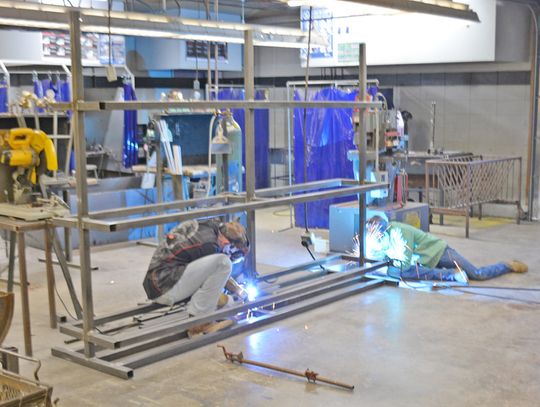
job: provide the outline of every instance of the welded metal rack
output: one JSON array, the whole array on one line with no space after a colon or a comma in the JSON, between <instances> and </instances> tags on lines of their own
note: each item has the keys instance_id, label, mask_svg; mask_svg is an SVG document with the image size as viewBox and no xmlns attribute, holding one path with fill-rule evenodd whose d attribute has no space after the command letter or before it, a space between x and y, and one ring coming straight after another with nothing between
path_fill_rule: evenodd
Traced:
<instances>
[{"instance_id":1,"label":"welded metal rack","mask_svg":"<svg viewBox=\"0 0 540 407\"><path fill-rule=\"evenodd\" d=\"M384 188L388 185L345 179L334 179L255 191L255 166L254 109L283 108L355 108L363 112L368 108L379 108L381 103L367 101L345 102L254 101L254 62L253 31L247 30L244 35L244 75L245 101L176 101L172 102L142 101L120 102L112 101L84 102L80 39L81 27L80 10L69 11L72 69L72 103L58 103L51 107L56 110L72 110L74 143L76 158L84 157L86 149L84 119L85 112L94 111L182 108L204 109L225 108L245 108L246 193L226 194L204 199L171 202L96 212L88 212L87 177L83 159L76 159L77 216L53 220L56 226L77 228L79 233L83 318L82 322L63 325L61 331L83 342L83 348L74 351L66 348L53 348L54 355L124 378L132 377L133 369L237 333L328 303L382 284L382 280L367 280L362 277L369 269L364 267L364 252L362 244L359 257L352 259L358 264L350 270L337 273L312 273L317 279L300 285L270 286L267 295L257 300L209 315L184 321L185 315L179 311L164 316L165 320L153 325L144 317L146 324L133 333L118 327L105 331L97 327L157 309L158 305L152 304L98 318L94 317L93 291L90 264L90 230L111 232L125 229L241 212L247 213L247 231L252 249L246 261L247 270L256 271L255 210L336 197L357 195L360 211L359 230L363 230L365 221L365 192ZM246 318L232 328L196 339L182 341L188 328L218 318L234 316L238 313L256 314L253 319ZM362 113L356 134L355 141L359 151L360 181L365 179L366 146ZM351 261L350 256L335 256L317 262L306 264L265 277L276 277L311 269L329 261ZM360 44L359 89L366 89L365 45ZM370 268L382 267L383 263L378 263Z\"/></svg>"}]
</instances>

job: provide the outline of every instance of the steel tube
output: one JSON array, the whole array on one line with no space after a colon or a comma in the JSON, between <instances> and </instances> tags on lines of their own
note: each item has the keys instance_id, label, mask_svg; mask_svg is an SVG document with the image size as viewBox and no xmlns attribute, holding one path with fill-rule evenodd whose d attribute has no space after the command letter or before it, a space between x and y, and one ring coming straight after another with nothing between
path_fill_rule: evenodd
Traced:
<instances>
[{"instance_id":1,"label":"steel tube","mask_svg":"<svg viewBox=\"0 0 540 407\"><path fill-rule=\"evenodd\" d=\"M50 326L51 328L56 329L57 325L56 302L55 293L55 279L52 260L52 244L48 225L46 225L44 229L44 236L45 248L44 246L45 256L46 272L49 308Z\"/></svg>"},{"instance_id":2,"label":"steel tube","mask_svg":"<svg viewBox=\"0 0 540 407\"><path fill-rule=\"evenodd\" d=\"M216 216L231 213L247 211L252 211L266 208L291 204L307 202L315 200L321 200L334 197L355 195L356 194L385 188L387 184L368 184L355 187L342 188L338 190L316 192L312 193L261 201L257 200L241 204L236 204L220 207L207 208L161 215L156 215L134 219L105 221L88 218L84 218L84 227L93 230L98 230L107 232L111 232L144 226L148 226L172 222L179 222L191 219L197 219Z\"/></svg>"},{"instance_id":3,"label":"steel tube","mask_svg":"<svg viewBox=\"0 0 540 407\"><path fill-rule=\"evenodd\" d=\"M253 321L245 324L238 324L228 329L187 341L175 342L161 348L153 349L140 355L136 355L130 360L123 361L125 367L135 368L147 365L162 360L171 356L180 354L234 335L267 325L331 303L379 286L384 282L381 280L372 280L370 281L356 284L345 288L336 292L330 292L325 295L316 297L312 299L298 303L272 314L253 319Z\"/></svg>"},{"instance_id":4,"label":"steel tube","mask_svg":"<svg viewBox=\"0 0 540 407\"><path fill-rule=\"evenodd\" d=\"M147 340L131 343L126 346L126 343L117 345L117 350L100 352L97 357L108 361L112 361L144 351L149 350L173 340L181 339L186 336L185 332L181 329L176 329L172 331L167 331L166 335L154 337ZM275 315L281 309L303 301L309 300L330 292L343 289L354 284L358 284L359 276L354 279L348 280L329 285L326 285L315 290L306 292L286 298L283 300L275 303L276 308L271 311L263 311L266 315L271 316ZM185 313L183 315L179 314L172 315L168 320L166 327L177 327L185 321L187 317ZM151 330L160 329L160 327L152 326Z\"/></svg>"},{"instance_id":5,"label":"steel tube","mask_svg":"<svg viewBox=\"0 0 540 407\"><path fill-rule=\"evenodd\" d=\"M19 268L20 288L22 308L22 314L24 338L25 353L28 357L33 355L32 346L31 329L30 316L27 272L25 250L25 239L24 232L17 232L17 242L19 261Z\"/></svg>"},{"instance_id":6,"label":"steel tube","mask_svg":"<svg viewBox=\"0 0 540 407\"><path fill-rule=\"evenodd\" d=\"M367 150L367 139L365 123L365 118L366 108L359 108L359 119L356 137L356 141L359 157L358 167L359 179L359 183L362 185L366 183ZM365 235L366 213L366 198L365 194L358 194L359 216L358 226L359 248L359 264L363 265L365 261ZM367 88L367 76L366 53L366 44L362 43L359 46L359 76L358 80L359 86L359 96L361 101L365 101ZM377 167L375 171L379 170Z\"/></svg>"},{"instance_id":7,"label":"steel tube","mask_svg":"<svg viewBox=\"0 0 540 407\"><path fill-rule=\"evenodd\" d=\"M255 197L255 136L254 111L251 106L246 106L244 110L245 114L245 124L244 128L245 132L246 188L246 198L247 202L253 201ZM244 78L245 100L250 102L254 100L254 58L253 31L247 30L244 34ZM256 233L255 214L254 209L247 209L247 235L250 242L250 252L246 259L245 267L247 271L248 278L253 278L257 275L256 270Z\"/></svg>"},{"instance_id":8,"label":"steel tube","mask_svg":"<svg viewBox=\"0 0 540 407\"><path fill-rule=\"evenodd\" d=\"M280 277L286 275L301 271L306 271L311 268L341 259L342 255L338 254L334 255L314 261L309 262L290 268L276 272L257 277L258 280L266 280Z\"/></svg>"},{"instance_id":9,"label":"steel tube","mask_svg":"<svg viewBox=\"0 0 540 407\"><path fill-rule=\"evenodd\" d=\"M314 101L288 101L246 100L238 101L226 100L200 101L106 101L98 102L82 101L70 103L54 103L48 106L53 110L58 110L65 111L73 109L76 105L80 111L99 111L122 110L151 110L174 109L182 108L187 109L207 109L242 108L261 109L292 108L318 108L322 109L339 108L369 108L371 107L382 108L382 102L334 101L326 101L322 102Z\"/></svg>"},{"instance_id":10,"label":"steel tube","mask_svg":"<svg viewBox=\"0 0 540 407\"><path fill-rule=\"evenodd\" d=\"M88 358L78 352L63 348L53 347L51 350L52 355L63 359L77 363L83 366L88 367L124 379L128 379L133 377L133 369L117 364L103 361L97 358Z\"/></svg>"},{"instance_id":11,"label":"steel tube","mask_svg":"<svg viewBox=\"0 0 540 407\"><path fill-rule=\"evenodd\" d=\"M90 212L89 215L92 219L102 219L112 217L120 217L151 212L165 211L174 209L178 210L204 206L222 203L225 204L229 202L227 197L218 197L212 197L200 199L195 199L186 201L182 200L177 200L169 202L147 205L142 205L124 208L111 209L107 210Z\"/></svg>"},{"instance_id":12,"label":"steel tube","mask_svg":"<svg viewBox=\"0 0 540 407\"><path fill-rule=\"evenodd\" d=\"M322 277L317 281L297 287L293 287L289 290L275 295L265 296L245 304L241 304L231 308L214 312L214 313L190 319L182 323L175 323L171 326L167 326L163 327L158 330L152 329L140 329L134 334L122 334L110 338L109 348L113 349L132 344L159 336L178 332L180 330L185 330L197 325L225 318L250 309L267 305L285 300L285 299L311 291L324 288L339 282L356 278L364 274L369 271L375 270L387 263L379 262L367 267L356 268L350 271L329 275ZM91 341L93 336L91 333L90 338Z\"/></svg>"},{"instance_id":13,"label":"steel tube","mask_svg":"<svg viewBox=\"0 0 540 407\"><path fill-rule=\"evenodd\" d=\"M81 44L81 15L79 11L69 11L71 48L72 84L72 95L75 107L72 118L73 133L76 161L77 216L78 222L81 281L83 308L83 316L85 336L84 341L84 353L87 358L93 357L95 353L94 344L87 340L86 335L93 330L93 318L94 314L93 305L92 282L90 263L90 241L89 230L85 229L82 219L88 215L88 207L86 158L86 145L84 119L84 113L78 110L76 103L84 99L84 83L82 73Z\"/></svg>"},{"instance_id":14,"label":"steel tube","mask_svg":"<svg viewBox=\"0 0 540 407\"><path fill-rule=\"evenodd\" d=\"M330 179L328 180L307 182L290 186L278 187L262 189L256 191L256 196L260 198L261 197L274 197L292 193L297 192L315 190L338 187L344 185L344 180L340 179ZM355 182L353 183L356 185L359 183Z\"/></svg>"}]
</instances>

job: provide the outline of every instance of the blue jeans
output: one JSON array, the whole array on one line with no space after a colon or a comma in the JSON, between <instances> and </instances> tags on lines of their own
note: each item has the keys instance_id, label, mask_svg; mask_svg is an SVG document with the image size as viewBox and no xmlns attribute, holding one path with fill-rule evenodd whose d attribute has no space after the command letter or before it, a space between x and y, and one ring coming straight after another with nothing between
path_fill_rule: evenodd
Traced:
<instances>
[{"instance_id":1,"label":"blue jeans","mask_svg":"<svg viewBox=\"0 0 540 407\"><path fill-rule=\"evenodd\" d=\"M476 267L448 245L435 268L430 268L420 265L414 266L401 270L396 267L389 267L388 273L391 277L402 278L408 280L428 280L455 281L454 275L456 268L456 262L471 280L487 280L507 273L511 271L510 267L506 264L502 262L487 266L478 268Z\"/></svg>"}]
</instances>

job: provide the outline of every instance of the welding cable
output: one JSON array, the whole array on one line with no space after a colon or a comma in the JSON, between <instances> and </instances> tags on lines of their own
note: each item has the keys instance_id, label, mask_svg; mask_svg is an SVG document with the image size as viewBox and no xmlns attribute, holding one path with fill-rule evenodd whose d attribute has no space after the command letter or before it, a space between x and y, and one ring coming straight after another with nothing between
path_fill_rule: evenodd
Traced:
<instances>
[{"instance_id":1,"label":"welding cable","mask_svg":"<svg viewBox=\"0 0 540 407\"><path fill-rule=\"evenodd\" d=\"M540 288L535 288L519 287L515 287L495 286L490 286L472 285L468 285L467 288L489 289L509 290L520 291L529 291L540 292Z\"/></svg>"},{"instance_id":2,"label":"welding cable","mask_svg":"<svg viewBox=\"0 0 540 407\"><path fill-rule=\"evenodd\" d=\"M308 243L304 241L301 242L302 246L304 246L314 261L318 261L310 249ZM327 271L325 267L320 264L319 265L319 266L322 270L326 272Z\"/></svg>"},{"instance_id":3,"label":"welding cable","mask_svg":"<svg viewBox=\"0 0 540 407\"><path fill-rule=\"evenodd\" d=\"M449 289L460 292L473 295L477 295L482 296L506 300L519 302L532 305L540 305L540 301L536 301L516 298L511 297L494 295L468 291L461 288L458 288L450 286ZM473 287L477 289L477 286ZM463 287L466 288L470 288L468 287Z\"/></svg>"},{"instance_id":4,"label":"welding cable","mask_svg":"<svg viewBox=\"0 0 540 407\"><path fill-rule=\"evenodd\" d=\"M66 304L61 296L58 291L57 288L56 284L54 284L54 287L56 294L60 301L67 314L74 320L78 320L78 318L73 315L70 311L66 305Z\"/></svg>"},{"instance_id":5,"label":"welding cable","mask_svg":"<svg viewBox=\"0 0 540 407\"><path fill-rule=\"evenodd\" d=\"M312 26L312 12L313 8L311 5L309 9L309 13L308 42L306 52L306 64L304 88L304 101L307 102L308 98L309 77L310 61L311 44ZM308 182L307 165L307 150L308 152L307 143L306 127L307 123L307 108L303 108L303 113L302 135L303 149L303 182L306 183ZM304 204L304 220L305 232L309 235L308 218L308 205L306 201Z\"/></svg>"}]
</instances>

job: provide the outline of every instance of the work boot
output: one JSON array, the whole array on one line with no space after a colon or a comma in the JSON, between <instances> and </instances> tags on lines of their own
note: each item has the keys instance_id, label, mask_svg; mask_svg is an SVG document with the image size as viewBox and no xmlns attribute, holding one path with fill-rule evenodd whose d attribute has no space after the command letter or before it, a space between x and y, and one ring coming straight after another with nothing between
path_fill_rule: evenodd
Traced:
<instances>
[{"instance_id":1,"label":"work boot","mask_svg":"<svg viewBox=\"0 0 540 407\"><path fill-rule=\"evenodd\" d=\"M514 260L507 263L510 268L512 272L517 273L524 273L528 271L528 266L524 263L520 261L516 260Z\"/></svg>"},{"instance_id":2,"label":"work boot","mask_svg":"<svg viewBox=\"0 0 540 407\"><path fill-rule=\"evenodd\" d=\"M212 333L219 331L234 325L234 321L229 319L225 319L225 320L206 323L193 327L187 330L187 336L190 338L200 335Z\"/></svg>"}]
</instances>

